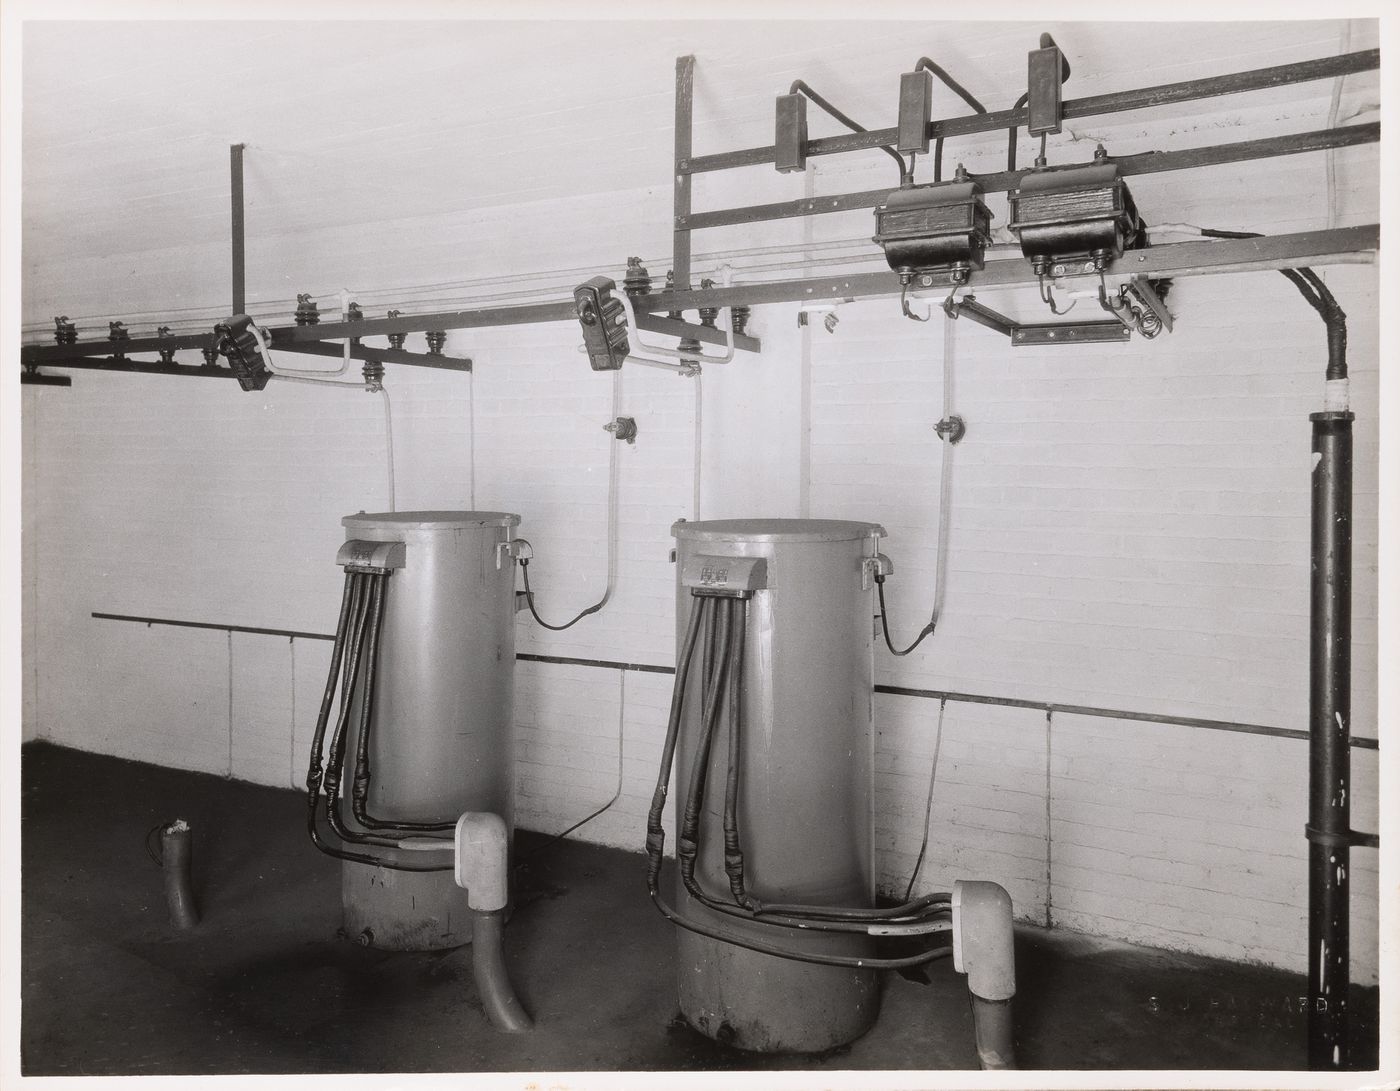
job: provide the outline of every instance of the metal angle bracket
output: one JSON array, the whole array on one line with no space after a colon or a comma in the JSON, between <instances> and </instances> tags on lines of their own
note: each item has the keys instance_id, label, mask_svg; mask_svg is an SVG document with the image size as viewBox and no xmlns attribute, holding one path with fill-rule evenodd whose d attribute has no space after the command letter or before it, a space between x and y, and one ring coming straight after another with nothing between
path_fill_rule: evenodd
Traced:
<instances>
[{"instance_id":1,"label":"metal angle bracket","mask_svg":"<svg viewBox=\"0 0 1400 1091\"><path fill-rule=\"evenodd\" d=\"M1155 315L1167 333L1173 330L1173 320L1153 281L1143 274L1137 274L1123 287L1134 296L1141 305Z\"/></svg>"},{"instance_id":2,"label":"metal angle bracket","mask_svg":"<svg viewBox=\"0 0 1400 1091\"><path fill-rule=\"evenodd\" d=\"M1012 332L1011 343L1015 347L1113 342L1127 342L1131 336L1131 330L1120 322L1113 320L1067 323L1018 324Z\"/></svg>"}]
</instances>

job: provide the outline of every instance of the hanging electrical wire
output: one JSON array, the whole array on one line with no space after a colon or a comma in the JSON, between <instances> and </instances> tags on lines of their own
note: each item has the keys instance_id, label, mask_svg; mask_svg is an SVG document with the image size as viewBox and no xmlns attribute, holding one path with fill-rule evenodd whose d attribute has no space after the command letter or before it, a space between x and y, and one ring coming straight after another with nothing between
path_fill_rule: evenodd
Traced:
<instances>
[{"instance_id":1,"label":"hanging electrical wire","mask_svg":"<svg viewBox=\"0 0 1400 1091\"><path fill-rule=\"evenodd\" d=\"M604 608L610 600L615 588L617 568L618 510L618 483L619 479L618 440L610 436L607 511L607 569L605 589L600 599L563 624L551 624L542 618L536 608L528 570L533 551L528 542L523 539L527 552L519 557L526 604L531 615L540 626L551 631L562 631ZM622 370L612 371L612 422L618 421L621 415L622 401Z\"/></svg>"},{"instance_id":2,"label":"hanging electrical wire","mask_svg":"<svg viewBox=\"0 0 1400 1091\"><path fill-rule=\"evenodd\" d=\"M904 657L917 649L924 640L935 632L942 613L946 581L947 556L949 544L953 447L961 436L960 423L952 411L954 389L956 329L955 319L950 315L945 318L943 333L942 420L934 427L942 442L939 484L938 527L936 538L934 597L928 621L908 646L902 649L895 648L890 632L884 587L886 575L877 570L875 579L882 635L888 651L896 657Z\"/></svg>"},{"instance_id":3,"label":"hanging electrical wire","mask_svg":"<svg viewBox=\"0 0 1400 1091\"><path fill-rule=\"evenodd\" d=\"M517 863L516 868L520 870L569 835L608 811L620 799L624 781L624 757L626 698L626 670L619 670L618 720L617 727L617 778L615 792L604 804L555 835L543 844L534 848Z\"/></svg>"},{"instance_id":4,"label":"hanging electrical wire","mask_svg":"<svg viewBox=\"0 0 1400 1091\"><path fill-rule=\"evenodd\" d=\"M943 696L940 700L936 727L936 731L923 820L921 845L904 894L904 902L909 902L924 862L928 844L932 805L940 753L947 699Z\"/></svg>"}]
</instances>

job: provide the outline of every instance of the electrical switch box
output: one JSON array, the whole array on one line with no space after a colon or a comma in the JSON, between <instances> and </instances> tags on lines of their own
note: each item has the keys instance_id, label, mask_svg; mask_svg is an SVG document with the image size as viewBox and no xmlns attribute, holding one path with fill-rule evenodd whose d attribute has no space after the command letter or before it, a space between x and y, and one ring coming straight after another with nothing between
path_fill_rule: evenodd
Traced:
<instances>
[{"instance_id":1,"label":"electrical switch box","mask_svg":"<svg viewBox=\"0 0 1400 1091\"><path fill-rule=\"evenodd\" d=\"M615 281L599 275L576 287L574 294L575 306L591 368L596 371L620 370L630 351L624 305L611 294L616 287Z\"/></svg>"}]
</instances>

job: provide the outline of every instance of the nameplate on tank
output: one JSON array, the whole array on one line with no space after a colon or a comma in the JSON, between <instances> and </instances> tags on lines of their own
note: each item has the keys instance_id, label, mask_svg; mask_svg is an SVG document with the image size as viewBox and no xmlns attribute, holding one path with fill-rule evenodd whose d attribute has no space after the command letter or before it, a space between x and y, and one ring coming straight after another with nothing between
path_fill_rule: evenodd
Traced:
<instances>
[{"instance_id":1,"label":"nameplate on tank","mask_svg":"<svg viewBox=\"0 0 1400 1091\"><path fill-rule=\"evenodd\" d=\"M380 573L404 567L406 554L405 544L401 542L368 541L351 539L342 544L337 553L336 563L351 571Z\"/></svg>"},{"instance_id":2,"label":"nameplate on tank","mask_svg":"<svg viewBox=\"0 0 1400 1091\"><path fill-rule=\"evenodd\" d=\"M685 558L681 575L682 586L690 588L694 594L739 597L767 587L767 560L761 557L723 556L695 554Z\"/></svg>"}]
</instances>

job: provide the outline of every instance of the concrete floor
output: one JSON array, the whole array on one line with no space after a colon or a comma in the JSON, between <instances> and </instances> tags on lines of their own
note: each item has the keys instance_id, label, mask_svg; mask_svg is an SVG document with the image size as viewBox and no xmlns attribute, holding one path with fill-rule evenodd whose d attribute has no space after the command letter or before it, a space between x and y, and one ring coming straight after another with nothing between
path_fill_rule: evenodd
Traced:
<instances>
[{"instance_id":1,"label":"concrete floor","mask_svg":"<svg viewBox=\"0 0 1400 1091\"><path fill-rule=\"evenodd\" d=\"M23 751L22 1065L25 1075L784 1069L847 1070L969 1069L977 1067L965 984L946 960L911 976L889 975L876 1028L849 1047L817 1057L754 1055L721 1046L688 1029L676 1016L672 930L645 897L643 860L639 855L568 842L555 845L522 872L506 946L511 973L537 1030L511 1037L492 1031L477 1002L466 950L427 954L379 953L339 937L339 864L313 850L302 833L303 803L298 794L31 743ZM1021 926L1017 939L1017 1051L1023 1069L1292 1069L1305 1067L1302 977L1297 975ZM159 872L142 843L152 825L183 816L195 829L195 884L204 919L192 933L169 928ZM1377 990L1353 988L1355 1067L1375 1067L1377 1044ZM518 845L525 852L545 839L522 833Z\"/></svg>"}]
</instances>

